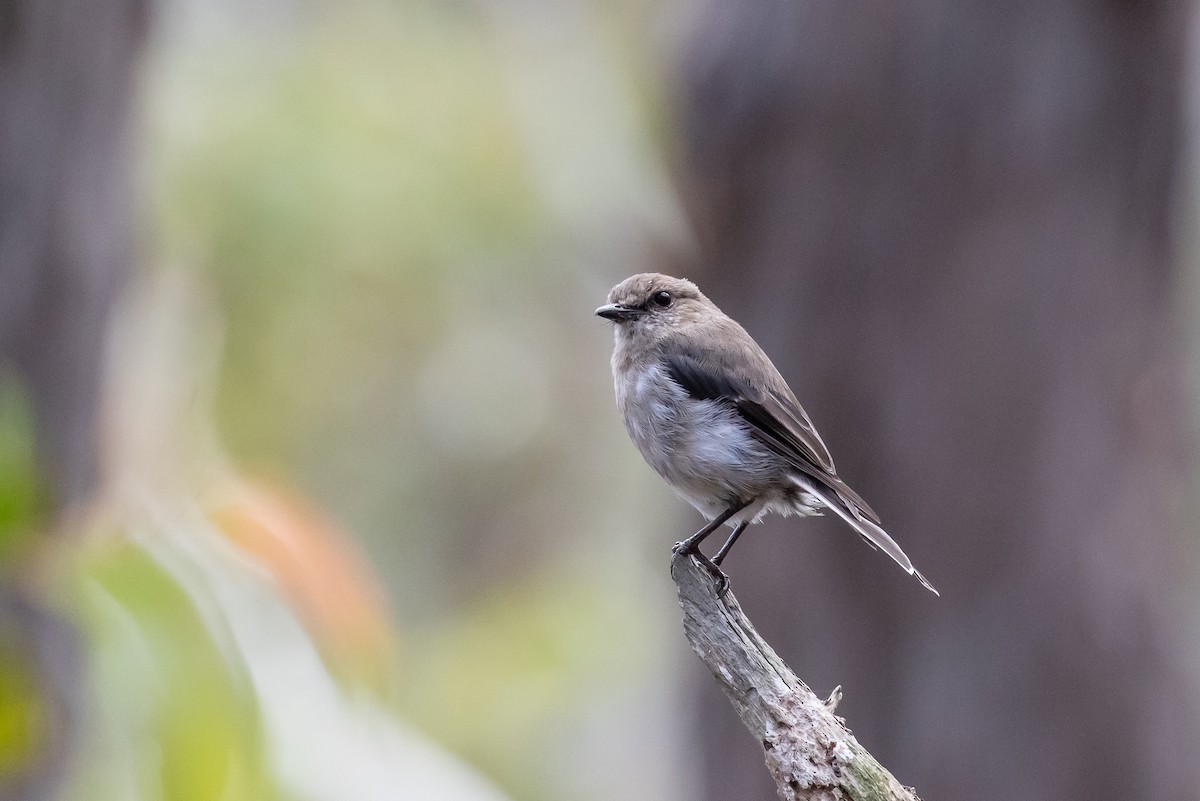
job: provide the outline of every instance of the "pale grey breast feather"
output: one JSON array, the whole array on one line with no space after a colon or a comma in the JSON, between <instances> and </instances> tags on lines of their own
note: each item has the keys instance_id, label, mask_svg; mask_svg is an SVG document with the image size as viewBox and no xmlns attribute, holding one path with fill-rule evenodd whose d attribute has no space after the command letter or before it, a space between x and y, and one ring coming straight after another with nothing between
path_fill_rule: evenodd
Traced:
<instances>
[{"instance_id":1,"label":"pale grey breast feather","mask_svg":"<svg viewBox=\"0 0 1200 801\"><path fill-rule=\"evenodd\" d=\"M751 435L747 425L729 404L714 400L695 400L671 378L660 363L652 362L647 366L625 372L615 381L618 404L631 439L644 458L685 500L705 514L713 516L726 508L733 499L776 495L777 485L787 469L782 460Z\"/></svg>"}]
</instances>

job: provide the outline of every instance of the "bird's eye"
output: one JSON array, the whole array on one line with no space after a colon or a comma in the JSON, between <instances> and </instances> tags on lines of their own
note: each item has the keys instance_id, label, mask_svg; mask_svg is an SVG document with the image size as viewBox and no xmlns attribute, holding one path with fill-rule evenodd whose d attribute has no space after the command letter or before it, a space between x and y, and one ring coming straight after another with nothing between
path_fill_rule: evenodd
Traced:
<instances>
[{"instance_id":1,"label":"bird's eye","mask_svg":"<svg viewBox=\"0 0 1200 801\"><path fill-rule=\"evenodd\" d=\"M673 299L669 291L659 291L653 295L651 299L654 304L661 307L668 307L671 303Z\"/></svg>"}]
</instances>

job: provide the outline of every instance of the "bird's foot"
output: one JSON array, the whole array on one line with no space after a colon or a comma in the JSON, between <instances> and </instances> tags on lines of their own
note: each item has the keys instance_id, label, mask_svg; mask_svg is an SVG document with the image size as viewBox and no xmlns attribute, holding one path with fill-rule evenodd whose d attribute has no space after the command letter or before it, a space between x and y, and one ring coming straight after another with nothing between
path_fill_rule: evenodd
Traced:
<instances>
[{"instance_id":1,"label":"bird's foot","mask_svg":"<svg viewBox=\"0 0 1200 801\"><path fill-rule=\"evenodd\" d=\"M716 583L715 591L718 599L722 599L728 591L730 586L730 579L721 569L718 564L699 550L697 535L686 540L675 543L672 549L673 555L691 555L695 557L714 579Z\"/></svg>"},{"instance_id":2,"label":"bird's foot","mask_svg":"<svg viewBox=\"0 0 1200 801\"><path fill-rule=\"evenodd\" d=\"M711 575L715 581L715 592L718 599L723 599L730 587L730 580L727 574L723 572L719 566L697 549L692 549L691 553Z\"/></svg>"}]
</instances>

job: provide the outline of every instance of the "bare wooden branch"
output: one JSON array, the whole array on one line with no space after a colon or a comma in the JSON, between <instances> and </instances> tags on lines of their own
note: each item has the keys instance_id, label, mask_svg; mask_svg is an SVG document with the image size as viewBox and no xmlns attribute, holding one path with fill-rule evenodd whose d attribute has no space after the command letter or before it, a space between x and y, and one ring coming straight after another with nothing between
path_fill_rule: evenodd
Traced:
<instances>
[{"instance_id":1,"label":"bare wooden branch","mask_svg":"<svg viewBox=\"0 0 1200 801\"><path fill-rule=\"evenodd\" d=\"M920 801L912 790L904 787L857 742L842 720L832 713L841 694L838 688L823 702L796 676L760 636L743 613L732 591L718 600L714 579L694 558L677 554L672 558L671 571L683 612L684 631L693 649L722 686L742 721L764 748L766 764L784 801Z\"/></svg>"}]
</instances>

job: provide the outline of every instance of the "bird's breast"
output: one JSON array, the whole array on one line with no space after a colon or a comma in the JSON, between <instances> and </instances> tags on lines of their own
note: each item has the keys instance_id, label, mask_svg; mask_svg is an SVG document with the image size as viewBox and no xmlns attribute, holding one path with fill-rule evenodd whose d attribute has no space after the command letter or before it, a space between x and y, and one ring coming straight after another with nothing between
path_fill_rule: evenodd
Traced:
<instances>
[{"instance_id":1,"label":"bird's breast","mask_svg":"<svg viewBox=\"0 0 1200 801\"><path fill-rule=\"evenodd\" d=\"M616 375L616 394L624 422L630 437L646 461L683 497L703 512L722 508L734 499L759 496L768 485L779 481L780 467L777 458L755 439L732 405L724 401L693 399L658 363L644 369L624 371Z\"/></svg>"}]
</instances>

